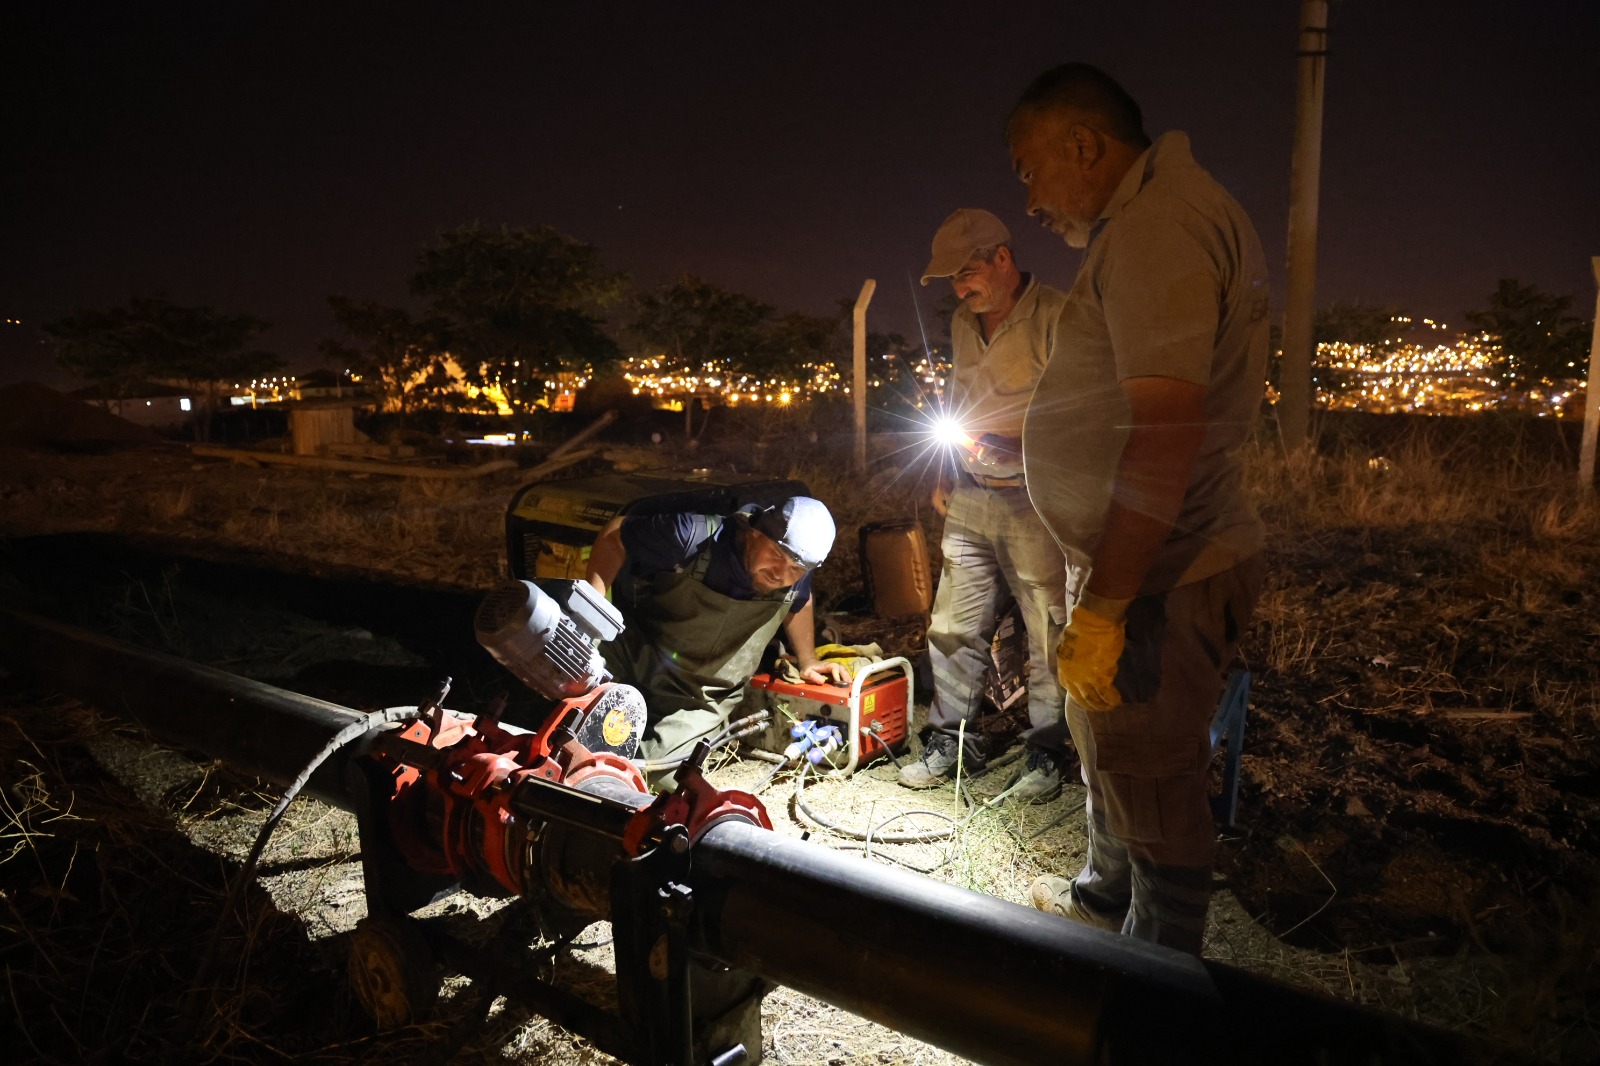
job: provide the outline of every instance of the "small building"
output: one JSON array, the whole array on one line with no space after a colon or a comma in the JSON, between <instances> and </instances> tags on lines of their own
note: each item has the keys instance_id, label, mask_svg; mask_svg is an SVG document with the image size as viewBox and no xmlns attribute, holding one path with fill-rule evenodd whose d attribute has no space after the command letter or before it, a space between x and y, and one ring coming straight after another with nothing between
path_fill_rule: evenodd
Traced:
<instances>
[{"instance_id":1,"label":"small building","mask_svg":"<svg viewBox=\"0 0 1600 1066\"><path fill-rule=\"evenodd\" d=\"M305 456L400 459L414 457L417 451L415 446L377 443L356 427L354 421L356 409L365 405L355 401L320 400L293 404L289 408L289 424L293 454Z\"/></svg>"},{"instance_id":2,"label":"small building","mask_svg":"<svg viewBox=\"0 0 1600 1066\"><path fill-rule=\"evenodd\" d=\"M202 405L202 400L193 390L154 382L139 381L127 388L128 397L112 396L104 386L96 385L72 391L69 395L73 398L93 405L134 424L157 429L176 429L189 422Z\"/></svg>"},{"instance_id":3,"label":"small building","mask_svg":"<svg viewBox=\"0 0 1600 1066\"><path fill-rule=\"evenodd\" d=\"M370 445L370 440L354 426L354 403L332 401L320 401L313 403L296 405L289 410L289 423L294 455L323 455L336 454L352 447Z\"/></svg>"}]
</instances>

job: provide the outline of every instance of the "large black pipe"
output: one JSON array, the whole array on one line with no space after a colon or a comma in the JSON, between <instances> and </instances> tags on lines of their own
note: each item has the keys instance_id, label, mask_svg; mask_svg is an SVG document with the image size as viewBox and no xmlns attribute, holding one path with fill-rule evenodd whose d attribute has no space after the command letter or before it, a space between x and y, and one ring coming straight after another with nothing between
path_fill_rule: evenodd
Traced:
<instances>
[{"instance_id":1,"label":"large black pipe","mask_svg":"<svg viewBox=\"0 0 1600 1066\"><path fill-rule=\"evenodd\" d=\"M731 820L710 828L693 849L694 950L984 1063L1119 1066L1134 1063L1456 1064L1478 1061L1483 1053L1451 1034L1282 986L1218 964L1064 921L1023 907ZM38 618L0 611L0 659L108 712L125 714L180 746L195 748L262 777L286 783L337 733L360 717L356 712ZM596 817L600 846L572 847L555 866L611 863L625 807L543 786L518 792L519 810L535 819L544 796L564 824ZM335 757L308 787L333 805L350 808Z\"/></svg>"},{"instance_id":2,"label":"large black pipe","mask_svg":"<svg viewBox=\"0 0 1600 1066\"><path fill-rule=\"evenodd\" d=\"M737 822L724 822L709 829L694 848L691 881L696 897L696 948L722 964L753 973L979 1062L1017 1066L1105 1066L1182 1063L1451 1066L1478 1061L1483 1054L1455 1035L1276 984L1213 962L1049 916L1038 911Z\"/></svg>"},{"instance_id":3,"label":"large black pipe","mask_svg":"<svg viewBox=\"0 0 1600 1066\"><path fill-rule=\"evenodd\" d=\"M103 710L136 722L173 747L197 750L245 772L284 785L291 783L336 734L361 718L359 712L155 651L132 646L74 627L24 613L0 609L0 660L11 670ZM354 745L325 762L302 791L335 806L352 810L343 775L344 761L360 747Z\"/></svg>"},{"instance_id":4,"label":"large black pipe","mask_svg":"<svg viewBox=\"0 0 1600 1066\"><path fill-rule=\"evenodd\" d=\"M1110 1041L1102 1019L1119 994L1134 993L1160 1010L1164 1024L1192 1034L1220 1004L1202 965L1191 957L1122 938L842 852L731 822L712 827L695 847L692 877L700 948L723 964L752 972L980 1062L1012 1064L1114 1062L1099 1053Z\"/></svg>"}]
</instances>

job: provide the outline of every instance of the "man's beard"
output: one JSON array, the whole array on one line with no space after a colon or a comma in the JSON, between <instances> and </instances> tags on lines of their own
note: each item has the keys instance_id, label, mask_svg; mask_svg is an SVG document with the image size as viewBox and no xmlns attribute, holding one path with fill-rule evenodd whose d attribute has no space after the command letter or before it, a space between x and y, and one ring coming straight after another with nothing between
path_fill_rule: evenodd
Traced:
<instances>
[{"instance_id":1,"label":"man's beard","mask_svg":"<svg viewBox=\"0 0 1600 1066\"><path fill-rule=\"evenodd\" d=\"M1069 247L1080 250L1087 247L1094 227L1093 223L1083 223L1064 214L1046 210L1041 212L1041 222L1045 228L1062 239Z\"/></svg>"},{"instance_id":2,"label":"man's beard","mask_svg":"<svg viewBox=\"0 0 1600 1066\"><path fill-rule=\"evenodd\" d=\"M1080 250L1086 248L1090 241L1093 227L1074 220L1067 219L1056 223L1056 230L1058 234L1069 247Z\"/></svg>"}]
</instances>

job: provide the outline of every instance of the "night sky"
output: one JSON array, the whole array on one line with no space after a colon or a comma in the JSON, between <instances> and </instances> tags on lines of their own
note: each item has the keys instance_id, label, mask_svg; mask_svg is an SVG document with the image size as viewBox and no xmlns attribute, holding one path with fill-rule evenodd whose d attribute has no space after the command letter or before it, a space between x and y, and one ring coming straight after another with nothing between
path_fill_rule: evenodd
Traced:
<instances>
[{"instance_id":1,"label":"night sky","mask_svg":"<svg viewBox=\"0 0 1600 1066\"><path fill-rule=\"evenodd\" d=\"M1007 110L1034 73L1073 58L1104 66L1143 104L1148 131L1188 130L1197 156L1245 205L1260 230L1281 299L1299 4L1294 0L1125 0L1121 3L769 2L274 3L54 2L7 3L0 35L0 315L24 324L0 326L0 383L31 377L62 385L32 327L80 308L105 308L150 293L273 321L264 343L301 370L322 366L315 345L332 331L328 293L400 303L416 252L440 230L466 222L550 225L597 246L607 264L652 287L685 270L787 309L827 313L871 276L879 282L868 323L917 336L910 288L938 222L955 206L987 206L1010 224L1021 266L1065 287L1078 257L1027 219L1000 132ZM1579 314L1593 313L1591 256L1600 254L1600 4L1589 0L1334 0L1326 102L1318 299L1390 304L1455 324L1506 276L1575 296ZM925 317L943 287L917 290Z\"/></svg>"}]
</instances>

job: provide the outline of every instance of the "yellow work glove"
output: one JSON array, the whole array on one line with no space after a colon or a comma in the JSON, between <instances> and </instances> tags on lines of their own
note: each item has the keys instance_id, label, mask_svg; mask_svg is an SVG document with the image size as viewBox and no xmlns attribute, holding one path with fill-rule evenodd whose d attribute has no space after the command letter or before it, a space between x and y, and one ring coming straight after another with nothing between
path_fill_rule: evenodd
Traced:
<instances>
[{"instance_id":1,"label":"yellow work glove","mask_svg":"<svg viewBox=\"0 0 1600 1066\"><path fill-rule=\"evenodd\" d=\"M1125 644L1125 624L1122 617L1110 618L1093 610L1080 601L1074 607L1057 649L1057 676L1068 695L1084 707L1096 711L1110 711L1122 703L1121 695L1114 683L1120 658Z\"/></svg>"}]
</instances>

